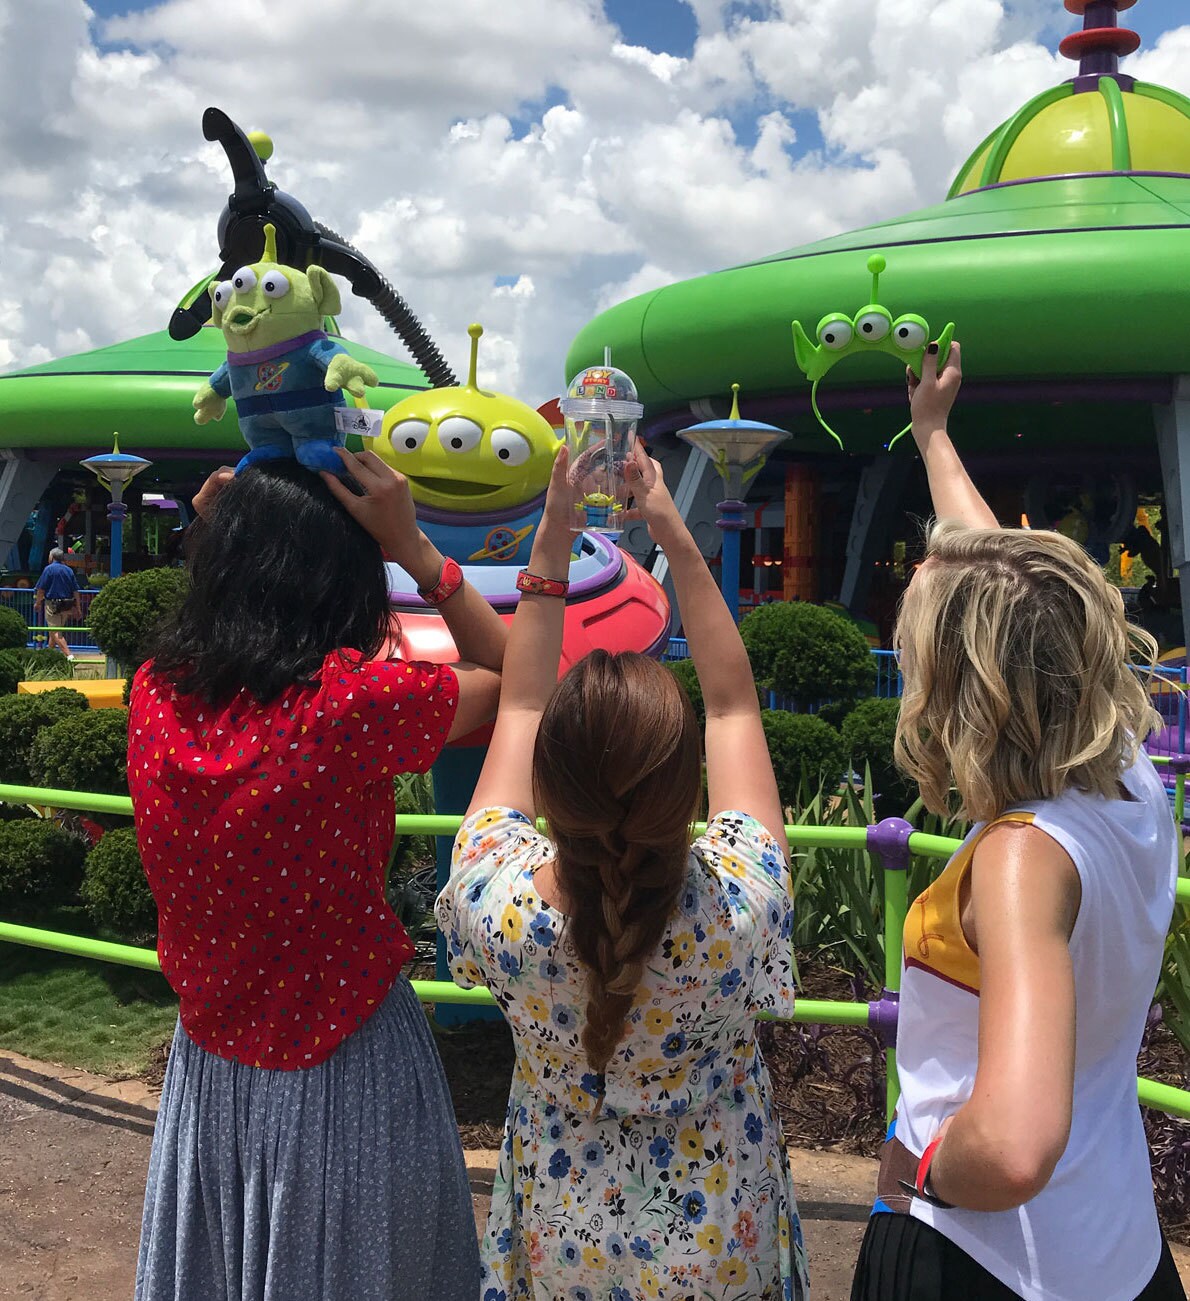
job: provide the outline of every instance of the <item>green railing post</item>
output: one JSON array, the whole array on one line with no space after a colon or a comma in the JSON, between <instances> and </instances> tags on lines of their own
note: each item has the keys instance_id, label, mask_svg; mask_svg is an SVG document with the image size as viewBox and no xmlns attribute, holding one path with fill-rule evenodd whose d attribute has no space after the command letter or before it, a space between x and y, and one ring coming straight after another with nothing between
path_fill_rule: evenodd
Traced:
<instances>
[{"instance_id":1,"label":"green railing post","mask_svg":"<svg viewBox=\"0 0 1190 1301\"><path fill-rule=\"evenodd\" d=\"M866 847L879 857L883 870L885 978L881 997L869 1006L869 1022L885 1050L886 1066L886 1121L891 1121L899 1095L895 1045L903 944L903 933L907 909L907 876L912 825L902 818L888 818L865 830Z\"/></svg>"}]
</instances>

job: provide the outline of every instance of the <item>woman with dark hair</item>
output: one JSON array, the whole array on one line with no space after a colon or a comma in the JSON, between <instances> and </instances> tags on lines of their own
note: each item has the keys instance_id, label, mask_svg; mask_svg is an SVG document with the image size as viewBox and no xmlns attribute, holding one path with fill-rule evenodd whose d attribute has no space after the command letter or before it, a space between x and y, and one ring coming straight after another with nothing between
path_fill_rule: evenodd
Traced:
<instances>
[{"instance_id":1,"label":"woman with dark hair","mask_svg":"<svg viewBox=\"0 0 1190 1301\"><path fill-rule=\"evenodd\" d=\"M515 1032L517 1056L505 1136L482 1253L485 1301L529 1297L624 1301L647 1297L764 1301L807 1296L805 1256L781 1130L752 1021L758 1011L792 1013L792 899L783 820L748 660L736 627L655 466L641 450L630 470L637 502L654 539L666 551L706 707L706 772L711 819L706 833L691 843L691 825L701 798L700 736L690 703L667 668L641 655L592 652L556 683L571 535L564 451L560 454L513 623L494 737L467 817L456 839L452 877L437 906L454 976L461 985L488 983ZM548 838L533 826L538 812L547 819Z\"/></svg>"},{"instance_id":2,"label":"woman with dark hair","mask_svg":"<svg viewBox=\"0 0 1190 1301\"><path fill-rule=\"evenodd\" d=\"M142 860L159 909L159 953L163 971L180 998L180 1020L169 1059L149 1168L136 1293L139 1301L344 1301L440 1298L474 1301L480 1276L469 1190L449 1094L425 1016L401 970L414 947L386 902L384 868L393 834L393 776L428 769L448 739L471 731L495 712L506 631L503 622L418 531L407 484L372 454L343 455L359 492L286 461L213 475L194 502L200 519L189 542L190 592L132 684L128 770ZM391 626L383 553L416 578L427 601L439 607L463 662L450 666L377 660Z\"/></svg>"}]
</instances>

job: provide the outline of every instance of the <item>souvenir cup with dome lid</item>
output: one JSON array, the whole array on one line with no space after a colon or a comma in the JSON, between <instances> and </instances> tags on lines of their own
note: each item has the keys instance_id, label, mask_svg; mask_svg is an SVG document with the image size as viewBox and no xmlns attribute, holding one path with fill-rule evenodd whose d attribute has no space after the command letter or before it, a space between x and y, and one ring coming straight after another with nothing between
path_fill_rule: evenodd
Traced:
<instances>
[{"instance_id":1,"label":"souvenir cup with dome lid","mask_svg":"<svg viewBox=\"0 0 1190 1301\"><path fill-rule=\"evenodd\" d=\"M610 349L605 350L604 365L587 367L573 378L559 406L564 418L570 459L569 481L579 490L572 527L574 531L618 535L623 529L629 493L624 470L632 456L638 422L644 410L630 376L611 365Z\"/></svg>"}]
</instances>

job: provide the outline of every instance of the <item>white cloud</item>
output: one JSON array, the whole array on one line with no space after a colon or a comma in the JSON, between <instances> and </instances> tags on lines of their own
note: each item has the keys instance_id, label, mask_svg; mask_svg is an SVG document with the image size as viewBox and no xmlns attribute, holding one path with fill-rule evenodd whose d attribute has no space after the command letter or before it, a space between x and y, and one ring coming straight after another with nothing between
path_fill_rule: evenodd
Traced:
<instances>
[{"instance_id":1,"label":"white cloud","mask_svg":"<svg viewBox=\"0 0 1190 1301\"><path fill-rule=\"evenodd\" d=\"M1140 51L1129 63L1129 70L1140 79L1167 86L1190 96L1190 26L1184 26L1165 33L1151 49Z\"/></svg>"},{"instance_id":2,"label":"white cloud","mask_svg":"<svg viewBox=\"0 0 1190 1301\"><path fill-rule=\"evenodd\" d=\"M668 84L688 65L686 60L664 52L655 52L645 47L630 45L618 41L611 48L612 57L643 68L660 81Z\"/></svg>"},{"instance_id":3,"label":"white cloud","mask_svg":"<svg viewBox=\"0 0 1190 1301\"><path fill-rule=\"evenodd\" d=\"M174 0L101 24L79 0L0 0L0 220L4 273L0 320L0 367L26 364L164 327L179 296L215 262L214 226L231 184L222 151L201 139L201 110L216 103L246 128L266 128L277 143L271 178L362 248L404 293L461 375L467 366L467 323L482 320L481 379L537 403L559 390L567 342L594 313L632 294L937 202L968 151L1029 96L1071 72L1038 37L1054 19L1051 0L818 0L686 0L698 20L698 41L687 59L627 43L596 0L451 0L395 5L388 0L286 0L283 22L265 0ZM1181 28L1132 62L1136 73L1190 91L1190 27ZM344 329L372 345L401 355L400 345L361 301L345 295Z\"/></svg>"}]
</instances>

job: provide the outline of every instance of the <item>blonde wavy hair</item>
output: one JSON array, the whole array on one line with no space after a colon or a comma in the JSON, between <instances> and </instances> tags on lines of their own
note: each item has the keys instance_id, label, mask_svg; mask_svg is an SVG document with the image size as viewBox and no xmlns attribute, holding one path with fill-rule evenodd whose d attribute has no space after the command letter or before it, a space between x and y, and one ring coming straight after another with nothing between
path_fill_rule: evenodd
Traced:
<instances>
[{"instance_id":1,"label":"blonde wavy hair","mask_svg":"<svg viewBox=\"0 0 1190 1301\"><path fill-rule=\"evenodd\" d=\"M950 813L950 787L957 788L962 816L981 821L994 818L1014 803L1055 797L1071 787L1117 799L1121 773L1162 720L1151 705L1148 676L1158 652L1152 636L1126 622L1121 596L1082 547L1057 532L1016 529L973 529L945 520L930 528L926 560L903 597L896 634L905 686L895 742L895 761L918 784L927 809Z\"/></svg>"}]
</instances>

